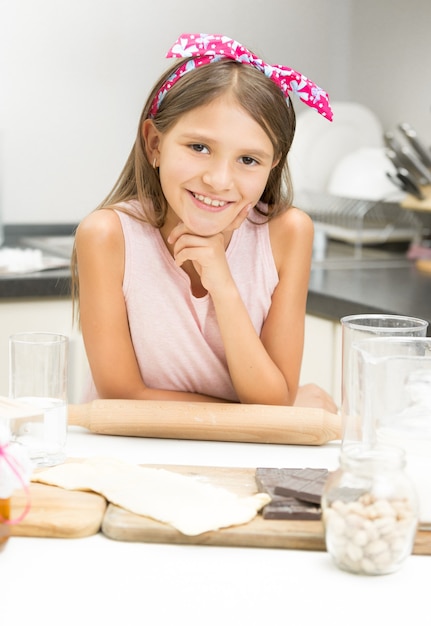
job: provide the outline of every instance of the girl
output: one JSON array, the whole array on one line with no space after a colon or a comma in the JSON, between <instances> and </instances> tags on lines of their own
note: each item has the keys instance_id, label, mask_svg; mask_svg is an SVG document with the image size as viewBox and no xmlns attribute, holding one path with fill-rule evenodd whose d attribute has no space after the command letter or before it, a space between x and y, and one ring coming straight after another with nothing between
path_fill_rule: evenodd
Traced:
<instances>
[{"instance_id":1,"label":"girl","mask_svg":"<svg viewBox=\"0 0 431 626\"><path fill-rule=\"evenodd\" d=\"M79 301L80 323L92 377L85 401L96 397L253 403L260 404L319 406L337 412L331 397L313 385L298 389L303 348L305 311L312 251L313 225L307 214L291 206L292 193L286 161L295 131L295 114L286 90L295 90L307 104L332 119L327 95L309 80L288 68L267 65L235 41L219 35L182 35L167 54L182 58L163 75L151 93L142 113L134 147L114 188L100 206L80 223L76 235L73 265L75 302Z\"/></svg>"}]
</instances>

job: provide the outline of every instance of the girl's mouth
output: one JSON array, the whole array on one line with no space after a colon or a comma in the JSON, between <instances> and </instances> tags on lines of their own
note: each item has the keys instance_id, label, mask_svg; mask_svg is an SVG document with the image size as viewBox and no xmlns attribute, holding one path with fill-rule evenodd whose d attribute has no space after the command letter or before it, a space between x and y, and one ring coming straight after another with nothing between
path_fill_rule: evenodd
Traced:
<instances>
[{"instance_id":1,"label":"girl's mouth","mask_svg":"<svg viewBox=\"0 0 431 626\"><path fill-rule=\"evenodd\" d=\"M225 207L230 203L226 201L213 199L207 196L191 192L194 198L203 204L210 209L221 209Z\"/></svg>"}]
</instances>

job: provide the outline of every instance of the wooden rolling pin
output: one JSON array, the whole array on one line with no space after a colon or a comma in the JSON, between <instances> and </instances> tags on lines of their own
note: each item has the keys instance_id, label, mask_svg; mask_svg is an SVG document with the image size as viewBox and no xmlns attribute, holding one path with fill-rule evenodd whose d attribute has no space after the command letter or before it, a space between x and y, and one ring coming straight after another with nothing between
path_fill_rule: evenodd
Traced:
<instances>
[{"instance_id":1,"label":"wooden rolling pin","mask_svg":"<svg viewBox=\"0 0 431 626\"><path fill-rule=\"evenodd\" d=\"M84 427L97 434L183 439L257 443L293 444L300 445L320 445L341 438L341 416L320 409L312 408L221 403L138 400L109 400L95 400L86 404L68 405L68 424Z\"/></svg>"}]
</instances>

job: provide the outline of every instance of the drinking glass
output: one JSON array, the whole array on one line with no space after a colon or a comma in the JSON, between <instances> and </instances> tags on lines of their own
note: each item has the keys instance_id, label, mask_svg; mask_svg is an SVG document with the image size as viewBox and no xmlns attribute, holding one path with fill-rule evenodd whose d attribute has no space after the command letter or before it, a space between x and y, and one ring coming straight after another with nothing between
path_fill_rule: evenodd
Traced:
<instances>
[{"instance_id":1,"label":"drinking glass","mask_svg":"<svg viewBox=\"0 0 431 626\"><path fill-rule=\"evenodd\" d=\"M18 442L26 447L30 458L36 466L50 466L64 462L67 431L67 393L68 353L69 339L64 335L46 332L25 332L9 336L9 397L35 408L27 416L9 419L10 440Z\"/></svg>"}]
</instances>

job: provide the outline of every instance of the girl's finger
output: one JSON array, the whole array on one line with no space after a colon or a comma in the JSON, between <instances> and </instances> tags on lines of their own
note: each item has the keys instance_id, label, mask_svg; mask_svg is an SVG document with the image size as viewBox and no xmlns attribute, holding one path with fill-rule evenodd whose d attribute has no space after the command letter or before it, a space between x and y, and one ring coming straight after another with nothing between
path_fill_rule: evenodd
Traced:
<instances>
[{"instance_id":1,"label":"girl's finger","mask_svg":"<svg viewBox=\"0 0 431 626\"><path fill-rule=\"evenodd\" d=\"M176 242L181 235L186 233L187 231L185 227L184 223L180 222L173 228L169 235L167 239L168 243L173 244Z\"/></svg>"},{"instance_id":2,"label":"girl's finger","mask_svg":"<svg viewBox=\"0 0 431 626\"><path fill-rule=\"evenodd\" d=\"M233 221L225 230L225 232L229 232L237 229L243 222L247 217L249 212L252 208L252 204L248 204L243 208Z\"/></svg>"}]
</instances>

